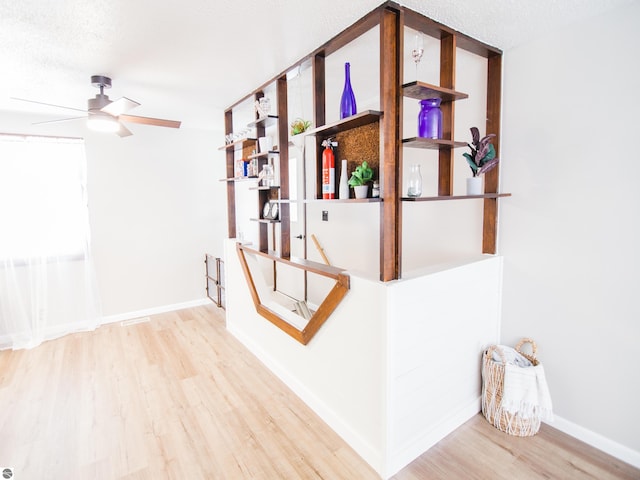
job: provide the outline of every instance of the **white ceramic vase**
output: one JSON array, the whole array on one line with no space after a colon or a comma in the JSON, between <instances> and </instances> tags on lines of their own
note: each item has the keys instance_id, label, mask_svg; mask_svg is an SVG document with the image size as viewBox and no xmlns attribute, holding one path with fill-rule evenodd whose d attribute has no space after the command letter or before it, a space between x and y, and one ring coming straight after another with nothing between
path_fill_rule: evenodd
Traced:
<instances>
[{"instance_id":1,"label":"white ceramic vase","mask_svg":"<svg viewBox=\"0 0 640 480\"><path fill-rule=\"evenodd\" d=\"M466 179L467 195L483 195L483 179L480 175L476 177L471 177Z\"/></svg>"}]
</instances>

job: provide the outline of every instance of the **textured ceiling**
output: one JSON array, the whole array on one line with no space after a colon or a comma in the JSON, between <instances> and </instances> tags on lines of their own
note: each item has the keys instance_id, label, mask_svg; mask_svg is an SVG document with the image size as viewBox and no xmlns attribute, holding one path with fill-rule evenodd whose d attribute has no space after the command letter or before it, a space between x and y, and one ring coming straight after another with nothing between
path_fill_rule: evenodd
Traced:
<instances>
[{"instance_id":1,"label":"textured ceiling","mask_svg":"<svg viewBox=\"0 0 640 480\"><path fill-rule=\"evenodd\" d=\"M244 0L165 0L0 0L0 110L33 110L32 106L7 99L19 97L85 109L86 99L98 93L90 84L90 75L107 75L113 78L113 89L107 93L114 99L124 95L143 103L134 114L183 120L185 126L209 126L212 112L228 105L280 72L382 3L378 0ZM504 50L585 17L594 16L632 0L409 0L400 3L467 34ZM60 114L61 110L43 109L43 113Z\"/></svg>"}]
</instances>

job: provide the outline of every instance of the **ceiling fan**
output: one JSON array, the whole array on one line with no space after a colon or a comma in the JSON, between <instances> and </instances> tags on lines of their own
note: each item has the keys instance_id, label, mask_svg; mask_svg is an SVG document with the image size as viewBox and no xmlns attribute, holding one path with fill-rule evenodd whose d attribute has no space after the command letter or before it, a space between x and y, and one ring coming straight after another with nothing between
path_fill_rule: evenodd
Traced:
<instances>
[{"instance_id":1,"label":"ceiling fan","mask_svg":"<svg viewBox=\"0 0 640 480\"><path fill-rule=\"evenodd\" d=\"M72 110L87 114L80 117L67 118L34 123L33 125L66 121L89 117L87 121L89 128L94 130L117 133L122 138L133 134L120 122L127 122L172 128L180 128L181 122L177 121L130 115L125 113L141 104L125 97L113 101L104 93L104 89L111 88L111 78L95 74L91 79L91 84L99 89L100 93L93 98L88 99L88 108L85 110L19 98L13 99L22 101Z\"/></svg>"}]
</instances>

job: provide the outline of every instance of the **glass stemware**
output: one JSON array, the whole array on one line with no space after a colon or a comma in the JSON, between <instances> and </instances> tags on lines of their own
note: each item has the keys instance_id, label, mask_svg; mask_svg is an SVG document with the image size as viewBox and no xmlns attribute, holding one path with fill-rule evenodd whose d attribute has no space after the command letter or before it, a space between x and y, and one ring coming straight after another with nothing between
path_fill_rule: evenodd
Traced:
<instances>
[{"instance_id":1,"label":"glass stemware","mask_svg":"<svg viewBox=\"0 0 640 480\"><path fill-rule=\"evenodd\" d=\"M417 32L415 36L415 40L414 47L411 53L416 66L416 82L418 79L418 65L423 55L424 51L424 38L422 33Z\"/></svg>"}]
</instances>

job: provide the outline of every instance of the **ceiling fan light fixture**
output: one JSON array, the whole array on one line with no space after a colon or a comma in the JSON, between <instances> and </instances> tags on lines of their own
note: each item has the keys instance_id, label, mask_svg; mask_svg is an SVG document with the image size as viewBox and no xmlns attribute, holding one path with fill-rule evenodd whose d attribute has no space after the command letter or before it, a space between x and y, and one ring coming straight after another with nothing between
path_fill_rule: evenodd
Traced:
<instances>
[{"instance_id":1,"label":"ceiling fan light fixture","mask_svg":"<svg viewBox=\"0 0 640 480\"><path fill-rule=\"evenodd\" d=\"M87 121L87 125L91 130L101 132L107 132L114 133L118 131L120 127L120 125L116 118L108 114L100 112L98 112L90 115Z\"/></svg>"}]
</instances>

